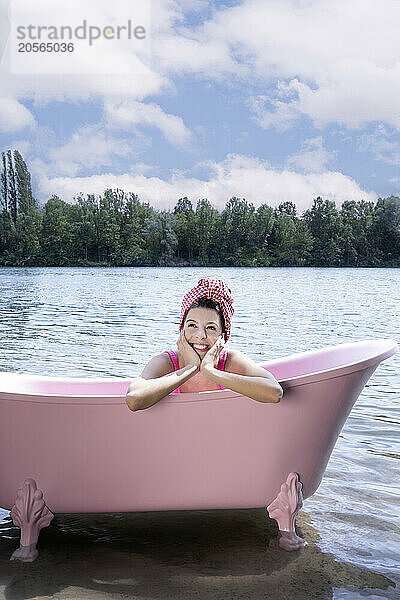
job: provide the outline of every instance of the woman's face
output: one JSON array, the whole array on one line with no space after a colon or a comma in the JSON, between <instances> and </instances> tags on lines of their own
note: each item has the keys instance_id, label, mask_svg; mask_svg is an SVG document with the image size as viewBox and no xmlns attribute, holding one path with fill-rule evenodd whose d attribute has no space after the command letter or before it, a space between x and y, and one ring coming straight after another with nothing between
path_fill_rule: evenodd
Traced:
<instances>
[{"instance_id":1,"label":"woman's face","mask_svg":"<svg viewBox=\"0 0 400 600\"><path fill-rule=\"evenodd\" d=\"M195 350L201 359L213 345L222 333L222 327L220 317L216 310L203 307L197 307L189 310L186 317L183 328L184 334L187 341Z\"/></svg>"}]
</instances>

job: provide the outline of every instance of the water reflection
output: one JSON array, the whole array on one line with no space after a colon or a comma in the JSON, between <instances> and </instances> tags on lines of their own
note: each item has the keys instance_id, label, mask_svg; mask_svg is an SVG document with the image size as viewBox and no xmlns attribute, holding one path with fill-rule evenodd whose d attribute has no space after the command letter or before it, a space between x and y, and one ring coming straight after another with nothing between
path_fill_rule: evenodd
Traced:
<instances>
[{"instance_id":1,"label":"water reflection","mask_svg":"<svg viewBox=\"0 0 400 600\"><path fill-rule=\"evenodd\" d=\"M366 450L374 455L387 457L389 458L400 459L400 454L386 453L379 452L369 449L370 450Z\"/></svg>"},{"instance_id":2,"label":"water reflection","mask_svg":"<svg viewBox=\"0 0 400 600\"><path fill-rule=\"evenodd\" d=\"M76 598L80 591L83 597L90 592L118 594L128 597L189 599L197 597L203 600L221 598L281 599L285 598L331 600L334 589L352 586L358 589L383 590L388 598L394 598L394 580L377 572L338 561L330 554L321 551L316 544L318 534L311 524L309 515L303 512L299 530L311 543L304 551L288 553L278 548L275 523L267 518L264 509L248 510L204 511L176 511L144 513L96 515L57 515L54 523L41 532L38 560L28 566L5 560L17 545L18 531L7 523L3 525L6 541L2 545L2 581L6 598L42 597L64 592L63 598Z\"/></svg>"}]
</instances>

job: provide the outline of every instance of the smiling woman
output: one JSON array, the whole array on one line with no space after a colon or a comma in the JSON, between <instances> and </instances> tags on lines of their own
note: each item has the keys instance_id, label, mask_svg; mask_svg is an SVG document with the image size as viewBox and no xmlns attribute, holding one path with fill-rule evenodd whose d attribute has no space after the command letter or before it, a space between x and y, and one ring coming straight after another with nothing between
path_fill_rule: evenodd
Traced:
<instances>
[{"instance_id":1,"label":"smiling woman","mask_svg":"<svg viewBox=\"0 0 400 600\"><path fill-rule=\"evenodd\" d=\"M143 370L140 376L131 381L126 398L127 405L133 411L149 408L170 393L209 391L228 388L260 402L279 402L283 394L282 388L272 374L249 359L242 352L224 347L230 336L231 320L234 311L232 298L230 290L223 281L203 278L183 298L180 321L180 332L177 344L177 351L168 350L152 358Z\"/></svg>"}]
</instances>

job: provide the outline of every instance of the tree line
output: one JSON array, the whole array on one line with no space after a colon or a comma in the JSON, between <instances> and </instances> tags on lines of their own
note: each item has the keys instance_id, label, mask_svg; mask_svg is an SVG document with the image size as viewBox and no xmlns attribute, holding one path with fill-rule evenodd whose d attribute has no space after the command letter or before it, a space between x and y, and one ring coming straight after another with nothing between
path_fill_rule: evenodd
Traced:
<instances>
[{"instance_id":1,"label":"tree line","mask_svg":"<svg viewBox=\"0 0 400 600\"><path fill-rule=\"evenodd\" d=\"M221 212L215 209L207 198L198 199L195 208L187 197L180 198L172 210L157 210L148 203L140 201L138 195L121 189L106 189L102 195L78 195L70 205L54 194L41 208L33 197L30 174L20 152L8 150L2 153L0 189L0 266L11 266L266 266L395 267L400 267L400 197L378 198L376 203L363 201L344 201L339 210L333 201L315 198L310 209L298 216L295 203L286 201L274 208L265 203L256 208L252 203L237 197L230 198Z\"/></svg>"}]
</instances>

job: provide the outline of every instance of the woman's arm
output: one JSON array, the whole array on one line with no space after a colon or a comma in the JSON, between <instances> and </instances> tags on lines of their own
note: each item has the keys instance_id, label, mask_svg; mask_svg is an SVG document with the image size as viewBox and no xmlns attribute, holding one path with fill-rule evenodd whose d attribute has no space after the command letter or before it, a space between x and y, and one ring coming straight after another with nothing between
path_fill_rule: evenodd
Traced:
<instances>
[{"instance_id":1,"label":"woman's arm","mask_svg":"<svg viewBox=\"0 0 400 600\"><path fill-rule=\"evenodd\" d=\"M229 367L230 371L221 371L214 367L215 361L211 362L211 354L208 362L203 359L200 369L203 375L214 382L244 395L257 401L269 403L277 403L282 399L283 391L278 382L272 374L262 367L257 364L241 352L236 350L230 350L229 354L230 358ZM215 349L216 357L223 345L219 348L218 341ZM211 348L206 356L213 350Z\"/></svg>"},{"instance_id":2,"label":"woman's arm","mask_svg":"<svg viewBox=\"0 0 400 600\"><path fill-rule=\"evenodd\" d=\"M132 380L129 386L126 398L126 402L129 408L133 411L145 409L155 404L198 372L199 368L197 364L188 364L176 371L171 372L171 362L168 354L159 354L151 359L142 372L140 376Z\"/></svg>"}]
</instances>

